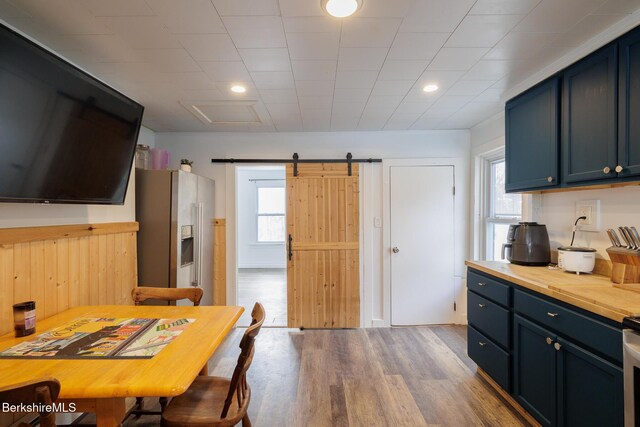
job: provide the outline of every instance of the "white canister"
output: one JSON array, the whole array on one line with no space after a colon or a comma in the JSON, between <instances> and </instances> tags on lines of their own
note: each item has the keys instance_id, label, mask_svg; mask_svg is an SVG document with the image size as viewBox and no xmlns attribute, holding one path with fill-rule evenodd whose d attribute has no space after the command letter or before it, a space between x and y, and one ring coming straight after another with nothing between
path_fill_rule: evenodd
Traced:
<instances>
[{"instance_id":1,"label":"white canister","mask_svg":"<svg viewBox=\"0 0 640 427\"><path fill-rule=\"evenodd\" d=\"M574 272L577 274L584 273L590 273L593 271L595 264L596 250L592 248L582 247L565 246L558 248L558 266L565 271Z\"/></svg>"}]
</instances>

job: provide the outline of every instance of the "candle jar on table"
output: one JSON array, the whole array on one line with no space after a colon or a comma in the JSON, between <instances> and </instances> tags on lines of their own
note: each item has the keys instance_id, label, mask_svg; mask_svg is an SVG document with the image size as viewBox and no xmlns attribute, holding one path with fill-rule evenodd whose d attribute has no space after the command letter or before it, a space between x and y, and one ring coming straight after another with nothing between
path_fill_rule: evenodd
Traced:
<instances>
[{"instance_id":1,"label":"candle jar on table","mask_svg":"<svg viewBox=\"0 0 640 427\"><path fill-rule=\"evenodd\" d=\"M25 302L19 303L13 305L15 337L22 337L30 335L34 333L36 328L36 320L35 301L29 301Z\"/></svg>"}]
</instances>

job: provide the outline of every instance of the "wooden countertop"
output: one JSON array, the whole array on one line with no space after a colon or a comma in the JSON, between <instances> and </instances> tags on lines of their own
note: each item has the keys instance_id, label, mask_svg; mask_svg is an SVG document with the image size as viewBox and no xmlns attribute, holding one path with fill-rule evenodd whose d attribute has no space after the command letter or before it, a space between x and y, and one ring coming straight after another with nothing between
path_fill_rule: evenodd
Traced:
<instances>
[{"instance_id":1,"label":"wooden countertop","mask_svg":"<svg viewBox=\"0 0 640 427\"><path fill-rule=\"evenodd\" d=\"M613 287L609 277L592 274L584 274L578 275L560 270L553 270L546 267L534 267L522 266L499 261L465 261L466 265L472 268L516 284L523 287L616 321L621 322L626 316L640 316L640 293Z\"/></svg>"}]
</instances>

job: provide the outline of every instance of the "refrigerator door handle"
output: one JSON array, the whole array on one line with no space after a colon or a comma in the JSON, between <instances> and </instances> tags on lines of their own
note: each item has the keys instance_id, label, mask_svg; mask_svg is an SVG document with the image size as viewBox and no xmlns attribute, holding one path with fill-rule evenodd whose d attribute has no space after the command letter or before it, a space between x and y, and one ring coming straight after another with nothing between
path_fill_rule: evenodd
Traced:
<instances>
[{"instance_id":1,"label":"refrigerator door handle","mask_svg":"<svg viewBox=\"0 0 640 427\"><path fill-rule=\"evenodd\" d=\"M202 258L203 246L203 207L202 203L195 204L196 210L196 248L194 280L192 284L193 287L201 286L202 276L202 266L203 262Z\"/></svg>"}]
</instances>

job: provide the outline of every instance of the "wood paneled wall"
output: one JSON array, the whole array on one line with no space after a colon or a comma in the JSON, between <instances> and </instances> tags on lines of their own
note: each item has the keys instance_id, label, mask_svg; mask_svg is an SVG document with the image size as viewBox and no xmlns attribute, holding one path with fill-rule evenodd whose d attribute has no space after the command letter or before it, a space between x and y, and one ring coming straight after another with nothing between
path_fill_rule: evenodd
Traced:
<instances>
[{"instance_id":1,"label":"wood paneled wall","mask_svg":"<svg viewBox=\"0 0 640 427\"><path fill-rule=\"evenodd\" d=\"M74 306L85 305L131 304L131 289L137 285L137 267L136 234L139 225L135 223L90 224L63 226L0 229L0 336L13 330L12 305L17 302L32 300L36 301L37 319L43 319Z\"/></svg>"}]
</instances>

